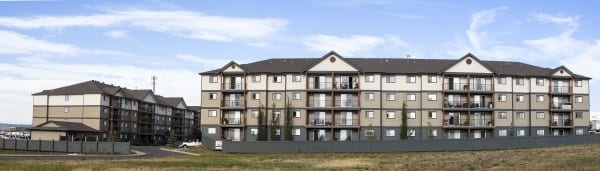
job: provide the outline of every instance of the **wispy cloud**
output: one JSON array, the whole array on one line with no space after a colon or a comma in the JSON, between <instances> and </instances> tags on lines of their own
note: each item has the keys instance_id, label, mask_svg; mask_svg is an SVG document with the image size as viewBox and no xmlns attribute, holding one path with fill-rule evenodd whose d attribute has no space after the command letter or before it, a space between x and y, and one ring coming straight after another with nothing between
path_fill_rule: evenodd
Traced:
<instances>
[{"instance_id":1,"label":"wispy cloud","mask_svg":"<svg viewBox=\"0 0 600 171\"><path fill-rule=\"evenodd\" d=\"M310 36L303 41L303 44L308 47L308 50L315 51L324 52L332 50L350 56L355 55L358 53L364 53L369 51L385 42L384 38L364 35L354 35L347 37L338 37L330 35L324 35L316 35Z\"/></svg>"},{"instance_id":2,"label":"wispy cloud","mask_svg":"<svg viewBox=\"0 0 600 171\"><path fill-rule=\"evenodd\" d=\"M476 49L481 49L482 39L484 39L487 34L487 32L479 30L483 27L493 22L497 13L502 10L506 10L508 8L506 7L500 7L495 9L480 11L475 13L471 15L471 22L469 27L466 32L466 34L472 46Z\"/></svg>"},{"instance_id":3,"label":"wispy cloud","mask_svg":"<svg viewBox=\"0 0 600 171\"><path fill-rule=\"evenodd\" d=\"M138 27L149 30L191 39L197 39L214 41L227 42L238 40L259 40L268 38L276 34L283 29L289 23L285 20L272 18L248 18L207 15L198 12L182 11L161 11L139 10L124 10L122 11L113 11L101 14L89 15L63 16L39 16L26 18L10 17L0 17L0 26L27 29L45 28L52 29L59 29L69 27L81 27L85 26L98 27L105 27L109 26L122 25Z\"/></svg>"},{"instance_id":4,"label":"wispy cloud","mask_svg":"<svg viewBox=\"0 0 600 171\"><path fill-rule=\"evenodd\" d=\"M392 2L388 0L329 0L327 1L317 1L320 3L325 6L340 7L349 7L367 5L384 5L389 4Z\"/></svg>"},{"instance_id":5,"label":"wispy cloud","mask_svg":"<svg viewBox=\"0 0 600 171\"><path fill-rule=\"evenodd\" d=\"M118 39L126 38L128 37L127 32L128 31L122 30L110 30L112 31L108 31L104 33L104 35L111 38Z\"/></svg>"}]
</instances>

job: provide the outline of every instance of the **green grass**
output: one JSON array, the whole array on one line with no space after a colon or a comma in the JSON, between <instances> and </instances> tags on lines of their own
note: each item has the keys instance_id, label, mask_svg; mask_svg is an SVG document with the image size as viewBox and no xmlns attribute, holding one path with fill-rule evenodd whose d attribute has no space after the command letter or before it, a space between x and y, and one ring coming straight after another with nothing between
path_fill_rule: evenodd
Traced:
<instances>
[{"instance_id":1,"label":"green grass","mask_svg":"<svg viewBox=\"0 0 600 171\"><path fill-rule=\"evenodd\" d=\"M486 151L437 152L382 153L328 153L306 154L225 154L200 148L187 149L187 151L200 154L200 156L186 156L162 158L117 160L91 160L57 161L17 160L0 159L0 170L173 170L177 171L182 170L287 170L600 170L600 144L585 145L544 148Z\"/></svg>"}]
</instances>

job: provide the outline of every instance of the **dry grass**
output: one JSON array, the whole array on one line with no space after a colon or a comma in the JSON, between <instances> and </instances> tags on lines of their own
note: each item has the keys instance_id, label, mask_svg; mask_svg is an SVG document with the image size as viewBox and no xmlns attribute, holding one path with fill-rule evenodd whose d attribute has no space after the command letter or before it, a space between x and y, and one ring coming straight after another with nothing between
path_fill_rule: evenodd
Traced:
<instances>
[{"instance_id":1,"label":"dry grass","mask_svg":"<svg viewBox=\"0 0 600 171\"><path fill-rule=\"evenodd\" d=\"M188 149L187 151L202 154L199 156L193 156L144 159L118 160L46 161L26 160L22 161L0 159L0 170L112 170L171 170L175 171L186 170L308 170L600 170L600 144L585 145L545 148L485 151L437 152L384 153L350 153L290 154L224 154L203 149Z\"/></svg>"}]
</instances>

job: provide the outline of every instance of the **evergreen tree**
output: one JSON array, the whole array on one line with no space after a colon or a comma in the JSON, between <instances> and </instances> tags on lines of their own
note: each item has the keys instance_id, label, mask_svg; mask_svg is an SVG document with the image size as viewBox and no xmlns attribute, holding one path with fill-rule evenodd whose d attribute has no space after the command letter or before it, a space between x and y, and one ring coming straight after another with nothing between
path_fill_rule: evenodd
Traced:
<instances>
[{"instance_id":1,"label":"evergreen tree","mask_svg":"<svg viewBox=\"0 0 600 171\"><path fill-rule=\"evenodd\" d=\"M375 138L375 137L374 133L372 134L366 134L367 139L370 140L374 140ZM368 129L367 127L367 131L374 132L374 128L373 130L372 124L369 124Z\"/></svg>"},{"instance_id":2,"label":"evergreen tree","mask_svg":"<svg viewBox=\"0 0 600 171\"><path fill-rule=\"evenodd\" d=\"M258 121L258 130L257 141L267 141L267 132L266 117L264 111L263 112L264 108L261 104L259 108Z\"/></svg>"},{"instance_id":3,"label":"evergreen tree","mask_svg":"<svg viewBox=\"0 0 600 171\"><path fill-rule=\"evenodd\" d=\"M406 102L403 102L402 109L402 117L401 115L402 123L400 132L401 136L400 134L401 139L408 139L408 132L407 117Z\"/></svg>"},{"instance_id":4,"label":"evergreen tree","mask_svg":"<svg viewBox=\"0 0 600 171\"><path fill-rule=\"evenodd\" d=\"M272 105L272 116L270 128L270 140L273 141L280 141L280 135L277 135L277 131L280 130L279 121L280 116L276 114L276 109L275 111L276 106L274 102ZM280 112L279 114L281 114Z\"/></svg>"},{"instance_id":5,"label":"evergreen tree","mask_svg":"<svg viewBox=\"0 0 600 171\"><path fill-rule=\"evenodd\" d=\"M290 104L289 101L285 108L286 112L285 112L286 114L284 124L284 140L287 141L291 141L293 140L292 131L292 121L293 113L290 106L291 106L291 102Z\"/></svg>"},{"instance_id":6,"label":"evergreen tree","mask_svg":"<svg viewBox=\"0 0 600 171\"><path fill-rule=\"evenodd\" d=\"M431 124L431 122L428 122L428 137L431 139L435 138L434 137L433 132L434 130Z\"/></svg>"}]
</instances>

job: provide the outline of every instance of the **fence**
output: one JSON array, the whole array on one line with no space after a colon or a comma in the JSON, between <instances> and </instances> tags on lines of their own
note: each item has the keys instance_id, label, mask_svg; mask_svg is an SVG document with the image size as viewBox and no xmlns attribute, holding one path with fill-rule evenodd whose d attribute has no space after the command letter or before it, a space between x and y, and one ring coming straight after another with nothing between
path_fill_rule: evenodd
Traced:
<instances>
[{"instance_id":1,"label":"fence","mask_svg":"<svg viewBox=\"0 0 600 171\"><path fill-rule=\"evenodd\" d=\"M7 150L31 151L44 152L59 152L70 153L93 154L130 154L130 142L102 142L92 141L94 142L86 141L58 141L36 140L27 140L5 139L0 139L0 149Z\"/></svg>"},{"instance_id":2,"label":"fence","mask_svg":"<svg viewBox=\"0 0 600 171\"><path fill-rule=\"evenodd\" d=\"M282 142L241 142L223 141L223 146L222 151L226 153L287 153L344 152L406 152L429 151L450 151L483 150L508 149L521 148L544 147L552 146L585 144L600 143L600 136L594 135L581 135L579 136L555 136L533 137L518 137L500 138L478 139L446 139L424 140L404 140L382 141L353 141L305 142L294 141Z\"/></svg>"}]
</instances>

